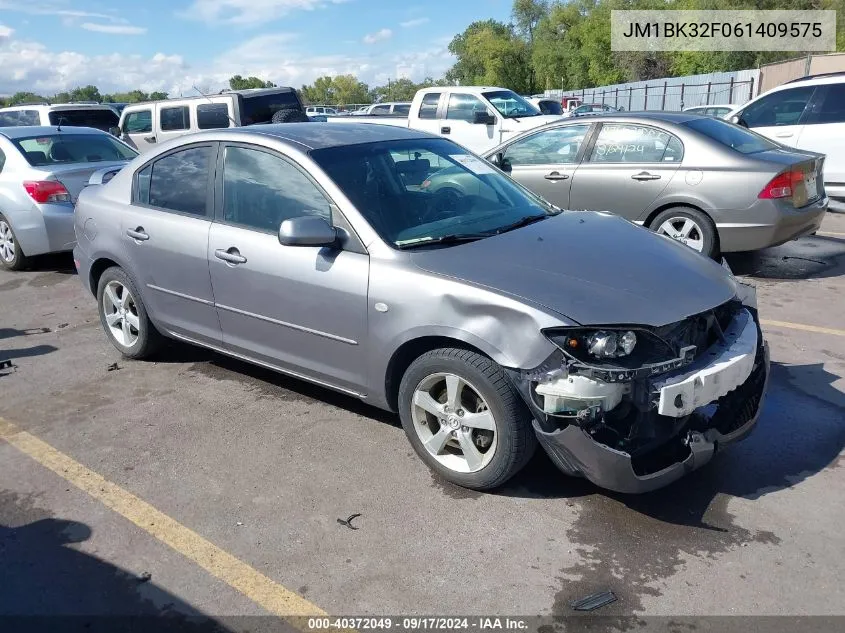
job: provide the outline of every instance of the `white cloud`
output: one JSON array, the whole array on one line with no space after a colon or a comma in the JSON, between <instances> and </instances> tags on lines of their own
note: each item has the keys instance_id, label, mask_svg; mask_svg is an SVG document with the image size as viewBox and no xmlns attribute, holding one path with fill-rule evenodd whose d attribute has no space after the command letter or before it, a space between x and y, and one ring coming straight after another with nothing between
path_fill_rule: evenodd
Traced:
<instances>
[{"instance_id":1,"label":"white cloud","mask_svg":"<svg viewBox=\"0 0 845 633\"><path fill-rule=\"evenodd\" d=\"M0 39L10 38L14 31L13 29L2 24L0 24Z\"/></svg>"},{"instance_id":2,"label":"white cloud","mask_svg":"<svg viewBox=\"0 0 845 633\"><path fill-rule=\"evenodd\" d=\"M404 28L411 28L423 25L429 22L431 20L427 17L422 17L420 18L412 19L407 21L401 22L400 26Z\"/></svg>"},{"instance_id":3,"label":"white cloud","mask_svg":"<svg viewBox=\"0 0 845 633\"><path fill-rule=\"evenodd\" d=\"M235 74L259 76L281 85L300 86L324 75L353 74L370 85L383 84L390 78L406 77L418 81L427 76L440 77L455 60L440 42L431 42L417 51L411 51L389 56L359 52L353 55L313 55L312 42L300 41L295 34L285 33L258 36L197 65L188 64L181 56L158 53L153 56L114 54L90 56L73 51L52 51L39 42L17 39L9 28L9 35L0 36L0 96L20 91L32 91L47 96L82 85L97 85L102 93L139 89L148 92L162 90L173 96L196 94L191 86L197 86L204 90L217 91L227 86L229 78Z\"/></svg>"},{"instance_id":4,"label":"white cloud","mask_svg":"<svg viewBox=\"0 0 845 633\"><path fill-rule=\"evenodd\" d=\"M37 6L27 6L23 5L19 2L9 2L4 0L0 0L0 9L35 15L39 15L56 16L64 18L75 18L102 19L114 22L122 22L126 21L112 15L101 13L76 10L64 9L59 4L47 2L39 2Z\"/></svg>"},{"instance_id":5,"label":"white cloud","mask_svg":"<svg viewBox=\"0 0 845 633\"><path fill-rule=\"evenodd\" d=\"M142 35L147 33L147 28L127 25L115 24L104 24L85 22L80 25L81 28L90 31L111 34L134 35Z\"/></svg>"},{"instance_id":6,"label":"white cloud","mask_svg":"<svg viewBox=\"0 0 845 633\"><path fill-rule=\"evenodd\" d=\"M390 29L384 28L374 33L368 34L362 39L365 44L373 44L377 42L386 40L392 37L393 33Z\"/></svg>"},{"instance_id":7,"label":"white cloud","mask_svg":"<svg viewBox=\"0 0 845 633\"><path fill-rule=\"evenodd\" d=\"M329 4L340 4L348 0L193 0L192 4L184 11L178 12L180 17L212 23L223 23L253 26L267 23L297 10L305 10L309 11L324 7Z\"/></svg>"}]
</instances>

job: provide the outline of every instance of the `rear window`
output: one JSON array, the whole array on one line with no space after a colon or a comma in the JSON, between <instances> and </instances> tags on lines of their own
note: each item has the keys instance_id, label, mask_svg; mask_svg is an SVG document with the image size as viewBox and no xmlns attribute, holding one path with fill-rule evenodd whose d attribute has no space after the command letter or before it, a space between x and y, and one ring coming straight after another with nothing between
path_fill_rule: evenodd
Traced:
<instances>
[{"instance_id":1,"label":"rear window","mask_svg":"<svg viewBox=\"0 0 845 633\"><path fill-rule=\"evenodd\" d=\"M543 114L550 115L559 115L563 114L563 107L559 102L551 100L544 100L540 101L538 106Z\"/></svg>"},{"instance_id":2,"label":"rear window","mask_svg":"<svg viewBox=\"0 0 845 633\"><path fill-rule=\"evenodd\" d=\"M32 166L79 163L89 163L105 161L127 160L136 157L138 152L107 134L61 134L15 139L14 144Z\"/></svg>"},{"instance_id":3,"label":"rear window","mask_svg":"<svg viewBox=\"0 0 845 633\"><path fill-rule=\"evenodd\" d=\"M779 146L758 134L742 127L717 118L708 118L688 121L683 125L743 154L750 154L779 148Z\"/></svg>"},{"instance_id":4,"label":"rear window","mask_svg":"<svg viewBox=\"0 0 845 633\"><path fill-rule=\"evenodd\" d=\"M90 127L106 131L118 125L119 121L118 115L112 109L80 109L78 110L68 109L49 111L49 120L51 125L58 125L84 127Z\"/></svg>"},{"instance_id":5,"label":"rear window","mask_svg":"<svg viewBox=\"0 0 845 633\"><path fill-rule=\"evenodd\" d=\"M246 125L271 122L274 114L278 111L284 109L302 109L294 91L285 91L276 93L265 93L253 96L245 95L239 95L240 105L241 124Z\"/></svg>"}]
</instances>

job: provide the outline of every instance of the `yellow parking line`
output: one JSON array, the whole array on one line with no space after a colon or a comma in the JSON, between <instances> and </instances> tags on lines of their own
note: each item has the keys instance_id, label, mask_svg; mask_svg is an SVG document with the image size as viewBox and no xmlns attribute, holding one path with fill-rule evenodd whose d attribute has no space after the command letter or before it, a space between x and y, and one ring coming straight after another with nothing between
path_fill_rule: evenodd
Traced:
<instances>
[{"instance_id":1,"label":"yellow parking line","mask_svg":"<svg viewBox=\"0 0 845 633\"><path fill-rule=\"evenodd\" d=\"M782 321L761 319L760 322L763 326L768 326L799 330L811 332L841 336L845 336L845 330L808 325Z\"/></svg>"},{"instance_id":2,"label":"yellow parking line","mask_svg":"<svg viewBox=\"0 0 845 633\"><path fill-rule=\"evenodd\" d=\"M281 617L309 615L325 615L324 611L304 598L272 580L244 562L236 558L162 512L34 436L0 417L0 437L23 453L96 499L244 595L271 613ZM294 618L290 624L305 631L304 622Z\"/></svg>"}]
</instances>

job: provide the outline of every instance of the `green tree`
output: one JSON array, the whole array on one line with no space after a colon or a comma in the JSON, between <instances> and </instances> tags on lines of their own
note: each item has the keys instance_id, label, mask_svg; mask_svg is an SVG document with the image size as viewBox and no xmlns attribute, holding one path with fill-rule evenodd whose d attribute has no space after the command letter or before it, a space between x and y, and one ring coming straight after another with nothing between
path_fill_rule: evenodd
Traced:
<instances>
[{"instance_id":1,"label":"green tree","mask_svg":"<svg viewBox=\"0 0 845 633\"><path fill-rule=\"evenodd\" d=\"M449 49L458 59L447 74L447 80L466 85L491 85L507 87L519 92L530 91L532 82L531 74L530 47L525 41L517 37L512 27L492 20L473 23L451 41Z\"/></svg>"},{"instance_id":2,"label":"green tree","mask_svg":"<svg viewBox=\"0 0 845 633\"><path fill-rule=\"evenodd\" d=\"M349 74L345 75L339 75L332 78L333 98L332 104L343 105L353 103L366 103L369 99L369 88L367 84L360 81L354 75Z\"/></svg>"},{"instance_id":3,"label":"green tree","mask_svg":"<svg viewBox=\"0 0 845 633\"><path fill-rule=\"evenodd\" d=\"M92 85L86 85L88 86L74 88L69 94L69 101L74 102L102 102L102 96L96 86Z\"/></svg>"},{"instance_id":4,"label":"green tree","mask_svg":"<svg viewBox=\"0 0 845 633\"><path fill-rule=\"evenodd\" d=\"M549 11L549 2L545 0L514 0L512 12L512 16L518 33L523 36L530 45L533 44L534 33L540 21L548 15Z\"/></svg>"},{"instance_id":5,"label":"green tree","mask_svg":"<svg viewBox=\"0 0 845 633\"><path fill-rule=\"evenodd\" d=\"M39 103L48 102L47 98L32 92L17 92L7 99L7 105L12 106L27 103Z\"/></svg>"},{"instance_id":6,"label":"green tree","mask_svg":"<svg viewBox=\"0 0 845 633\"><path fill-rule=\"evenodd\" d=\"M235 75L229 79L229 85L231 90L239 90L257 88L269 88L276 87L276 84L270 81L266 81L254 76L247 77L245 78L240 75Z\"/></svg>"}]
</instances>

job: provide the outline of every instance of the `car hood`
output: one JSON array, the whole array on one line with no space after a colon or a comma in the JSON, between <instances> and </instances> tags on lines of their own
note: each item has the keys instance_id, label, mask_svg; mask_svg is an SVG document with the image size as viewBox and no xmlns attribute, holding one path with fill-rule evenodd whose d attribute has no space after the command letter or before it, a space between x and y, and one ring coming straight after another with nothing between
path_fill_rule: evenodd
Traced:
<instances>
[{"instance_id":1,"label":"car hood","mask_svg":"<svg viewBox=\"0 0 845 633\"><path fill-rule=\"evenodd\" d=\"M533 129L540 126L560 121L563 115L538 115L536 116L509 118L504 120L502 126L502 132L513 131L521 131Z\"/></svg>"},{"instance_id":2,"label":"car hood","mask_svg":"<svg viewBox=\"0 0 845 633\"><path fill-rule=\"evenodd\" d=\"M465 244L411 253L412 262L422 270L459 279L514 296L549 309L582 325L619 324L662 326L711 309L733 298L737 291L736 281L724 267L681 244L637 226L619 217L604 213L568 211L549 219L493 237Z\"/></svg>"}]
</instances>

